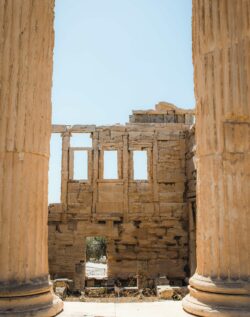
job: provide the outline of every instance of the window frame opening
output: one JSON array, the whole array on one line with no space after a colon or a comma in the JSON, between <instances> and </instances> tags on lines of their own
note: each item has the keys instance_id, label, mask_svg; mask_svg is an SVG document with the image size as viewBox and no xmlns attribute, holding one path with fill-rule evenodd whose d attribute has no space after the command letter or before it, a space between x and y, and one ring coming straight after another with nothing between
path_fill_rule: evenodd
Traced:
<instances>
[{"instance_id":1,"label":"window frame opening","mask_svg":"<svg viewBox=\"0 0 250 317\"><path fill-rule=\"evenodd\" d=\"M87 183L91 182L91 177L92 177L91 173L92 169L92 148L79 147L79 148L72 147L71 149L70 147L70 160L69 175L69 179L71 180ZM84 175L86 175L86 178L76 178L75 175L76 168L75 163L75 153L77 153L78 152L86 152L86 160L83 160L83 168L85 165L85 171Z\"/></svg>"},{"instance_id":2,"label":"window frame opening","mask_svg":"<svg viewBox=\"0 0 250 317\"><path fill-rule=\"evenodd\" d=\"M136 182L148 182L150 181L149 162L149 154L147 149L133 149L132 152L131 165L132 163L132 180ZM135 153L145 153L144 171L143 172L145 176L145 178L141 177L136 177L136 175L137 172L138 174L138 168L140 165L140 169L142 165L141 163L143 163L139 160L140 158L139 156L135 163ZM136 173L135 174L135 169L136 171Z\"/></svg>"},{"instance_id":3,"label":"window frame opening","mask_svg":"<svg viewBox=\"0 0 250 317\"><path fill-rule=\"evenodd\" d=\"M120 179L121 179L120 170L120 165L121 159L120 154L118 149L109 148L105 148L102 152L102 180L107 181L116 181ZM107 167L106 163L105 162L107 161L107 157L105 157L105 153L111 153L109 152L114 152L116 153L116 157L111 159L111 163L110 162L107 164L112 164L112 160L115 159L116 163L117 164L113 163L113 169L115 166L116 170L115 173L115 177L112 176L114 175L108 176L105 171L107 171L105 167ZM108 165L108 169L109 168L111 167ZM112 172L111 173L112 175Z\"/></svg>"}]
</instances>

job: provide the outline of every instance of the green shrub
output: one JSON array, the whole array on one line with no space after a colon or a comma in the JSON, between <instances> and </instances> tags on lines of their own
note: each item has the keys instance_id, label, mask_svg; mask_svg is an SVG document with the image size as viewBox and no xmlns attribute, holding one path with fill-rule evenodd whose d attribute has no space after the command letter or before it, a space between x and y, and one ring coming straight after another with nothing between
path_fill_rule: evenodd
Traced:
<instances>
[{"instance_id":1,"label":"green shrub","mask_svg":"<svg viewBox=\"0 0 250 317\"><path fill-rule=\"evenodd\" d=\"M103 256L106 256L106 250L107 248L106 243L106 239L103 237L87 237L86 240L86 260L89 261L90 259L96 261L100 260Z\"/></svg>"}]
</instances>

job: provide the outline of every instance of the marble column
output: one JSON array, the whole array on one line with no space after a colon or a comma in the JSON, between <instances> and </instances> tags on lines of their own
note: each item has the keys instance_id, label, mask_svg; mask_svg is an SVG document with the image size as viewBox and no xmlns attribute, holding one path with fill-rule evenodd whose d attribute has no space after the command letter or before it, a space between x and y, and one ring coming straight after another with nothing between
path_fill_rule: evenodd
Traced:
<instances>
[{"instance_id":1,"label":"marble column","mask_svg":"<svg viewBox=\"0 0 250 317\"><path fill-rule=\"evenodd\" d=\"M65 212L67 208L67 194L68 190L67 189L69 177L69 156L70 140L71 136L70 132L63 132L61 136L62 136L62 155L61 174L61 178L62 176L61 183L61 203L63 204L63 208Z\"/></svg>"},{"instance_id":2,"label":"marble column","mask_svg":"<svg viewBox=\"0 0 250 317\"><path fill-rule=\"evenodd\" d=\"M48 276L48 249L47 214L49 145L51 128L51 104L52 64L54 37L53 25L54 15L54 0L0 0L0 316L53 316L62 310L62 302L53 295Z\"/></svg>"},{"instance_id":3,"label":"marble column","mask_svg":"<svg viewBox=\"0 0 250 317\"><path fill-rule=\"evenodd\" d=\"M195 315L202 316L228 316L233 317L250 316L250 0L193 0L193 53L195 92L197 105L196 128L197 154L197 269L190 281L190 294L184 300L183 305L185 310Z\"/></svg>"}]
</instances>

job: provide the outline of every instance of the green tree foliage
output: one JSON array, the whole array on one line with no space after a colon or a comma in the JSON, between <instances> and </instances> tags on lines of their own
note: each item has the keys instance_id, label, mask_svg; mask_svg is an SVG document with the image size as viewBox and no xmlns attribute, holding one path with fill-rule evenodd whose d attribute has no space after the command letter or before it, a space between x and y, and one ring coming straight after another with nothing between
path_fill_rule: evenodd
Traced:
<instances>
[{"instance_id":1,"label":"green tree foliage","mask_svg":"<svg viewBox=\"0 0 250 317\"><path fill-rule=\"evenodd\" d=\"M103 256L106 256L106 248L107 250L106 239L103 237L87 237L86 240L86 260L89 261L90 259L95 261L99 261Z\"/></svg>"}]
</instances>

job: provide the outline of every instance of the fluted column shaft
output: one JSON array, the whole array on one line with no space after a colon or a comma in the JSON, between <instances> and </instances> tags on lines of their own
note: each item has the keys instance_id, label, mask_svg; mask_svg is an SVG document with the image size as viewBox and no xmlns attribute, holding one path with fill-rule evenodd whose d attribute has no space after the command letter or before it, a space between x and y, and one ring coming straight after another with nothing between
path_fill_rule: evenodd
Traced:
<instances>
[{"instance_id":1,"label":"fluted column shaft","mask_svg":"<svg viewBox=\"0 0 250 317\"><path fill-rule=\"evenodd\" d=\"M184 308L189 312L202 316L250 316L250 143L250 0L193 0L193 53L195 92L197 105L196 124L197 156L197 268L196 273L190 280L190 295L184 301Z\"/></svg>"},{"instance_id":2,"label":"fluted column shaft","mask_svg":"<svg viewBox=\"0 0 250 317\"><path fill-rule=\"evenodd\" d=\"M58 312L58 305L53 306L53 296L48 278L47 207L49 145L51 126L51 104L52 64L54 37L53 27L54 11L54 0L0 0L0 315L28 316L36 310L37 316L52 316Z\"/></svg>"}]
</instances>

